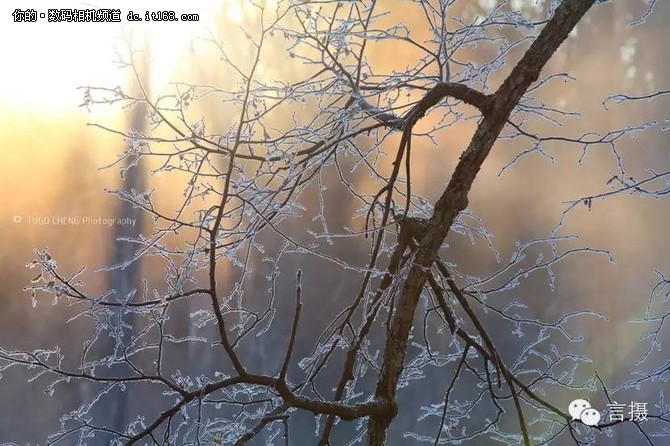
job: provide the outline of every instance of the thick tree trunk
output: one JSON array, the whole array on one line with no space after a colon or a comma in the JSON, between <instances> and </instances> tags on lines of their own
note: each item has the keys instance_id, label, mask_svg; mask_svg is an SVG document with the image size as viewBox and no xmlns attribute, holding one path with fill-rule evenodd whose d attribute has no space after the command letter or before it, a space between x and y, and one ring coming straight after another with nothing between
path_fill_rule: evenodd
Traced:
<instances>
[{"instance_id":1,"label":"thick tree trunk","mask_svg":"<svg viewBox=\"0 0 670 446\"><path fill-rule=\"evenodd\" d=\"M458 214L468 206L468 194L476 176L514 108L532 83L537 80L542 69L570 32L596 0L564 0L555 11L554 15L502 85L491 98L489 103L483 110L484 115L468 147L462 156L448 185L436 203L434 211L414 257L414 263L403 286L398 303L395 309L385 347L383 364L376 390L376 398L390 402L395 409L389 414L371 416L369 420L368 446L380 446L384 444L389 426L397 413L396 397L398 380L403 369L407 346L419 298L440 248ZM520 415L525 442L529 444L523 420ZM421 117L427 110L416 110Z\"/></svg>"}]
</instances>

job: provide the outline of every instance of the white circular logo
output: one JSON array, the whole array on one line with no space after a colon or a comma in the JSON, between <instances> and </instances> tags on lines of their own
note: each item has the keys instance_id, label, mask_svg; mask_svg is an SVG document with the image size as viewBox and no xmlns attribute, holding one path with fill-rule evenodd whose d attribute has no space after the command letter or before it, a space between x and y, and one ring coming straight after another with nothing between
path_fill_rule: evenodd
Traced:
<instances>
[{"instance_id":1,"label":"white circular logo","mask_svg":"<svg viewBox=\"0 0 670 446\"><path fill-rule=\"evenodd\" d=\"M599 411L593 408L586 408L580 415L580 419L585 425L590 426L596 426L600 420L601 416Z\"/></svg>"},{"instance_id":2,"label":"white circular logo","mask_svg":"<svg viewBox=\"0 0 670 446\"><path fill-rule=\"evenodd\" d=\"M568 411L573 420L581 419L580 417L583 411L592 407L589 402L583 399L577 399L572 401L569 406Z\"/></svg>"}]
</instances>

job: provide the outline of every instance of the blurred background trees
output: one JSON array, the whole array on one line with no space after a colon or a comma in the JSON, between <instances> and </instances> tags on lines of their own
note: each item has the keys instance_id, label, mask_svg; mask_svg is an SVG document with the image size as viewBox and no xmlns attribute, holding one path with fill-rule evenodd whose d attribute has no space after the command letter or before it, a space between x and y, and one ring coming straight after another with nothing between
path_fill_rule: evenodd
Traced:
<instances>
[{"instance_id":1,"label":"blurred background trees","mask_svg":"<svg viewBox=\"0 0 670 446\"><path fill-rule=\"evenodd\" d=\"M156 351L164 348L161 376L190 392L235 372L219 340L220 319L206 293L177 297L209 286L213 254L218 298L240 361L255 375L275 376L282 366L295 312L298 269L301 273L302 310L288 375L298 395L355 405L374 393L387 330L405 277L402 273L375 299L402 227L392 217L381 226L384 200L375 198L388 181L402 134L386 117L402 117L436 82L454 81L490 95L497 89L550 17L557 2L412 2L224 3L210 19L212 34L183 34L184 45L171 72L172 85L155 83L146 97L135 87L142 74L142 47L129 35L118 43L128 86L104 90L79 77L93 112L111 101L128 117L149 100L146 125L95 114L88 120L125 135L91 131L43 111L22 110L8 97L3 103L3 189L22 193L8 195L3 207L3 328L0 339L5 359L1 391L8 404L0 425L2 441L40 441L61 428L63 445L112 421L111 397L123 390L133 396L124 416L133 423L127 436L144 430L180 393L162 394L166 383L102 383L76 377L48 388L57 375L39 368L8 367L22 357L14 351L61 346L62 367L72 372L133 376L153 370ZM655 417L668 411L660 392L669 370L662 347L667 270L667 206L661 199L665 191L667 96L667 67L660 57L668 6L632 0L596 5L577 26L515 110L470 192L468 209L459 216L440 255L509 369L565 414L570 400L585 396L607 416L608 397L619 402L645 401ZM399 413L389 429L388 444L451 442L522 444L510 390L496 387L496 363L471 354L462 362L464 348L439 305L434 289L427 288L418 307L399 398ZM283 442L287 425L291 444L317 443L330 422L307 411L286 411L275 392L241 385L194 402L156 431L156 443L215 442L230 444L261 423L256 441ZM131 245L141 252L142 281L124 318L134 317L133 326L113 325L114 308L87 299L110 301L110 271L84 271L79 292L61 290L58 305L49 305L57 290L46 275L36 282L52 295L38 293L32 310L30 292L21 291L38 272L22 267L34 257L32 249L47 246L64 279L83 266L108 265L115 226L35 224L34 216L115 216L118 195L143 208L150 225ZM396 213L429 218L482 114L459 101L449 98L430 110L413 129L411 156L403 158L391 207ZM532 445L553 438L556 445L603 438L610 433L571 423L521 394ZM355 363L353 380L334 398L345 355L371 308L378 313ZM146 189L117 186L119 165L138 153L147 161ZM108 369L100 355L83 356L84 340L96 338L98 342L126 339L115 352L117 367ZM434 272L460 327L480 337L444 276ZM345 444L365 435L366 422L338 422L329 437L332 444ZM612 444L630 444L644 438L634 423L621 423L612 427ZM216 209L222 209L214 251L205 230L217 221ZM91 396L109 388L96 403L102 414L89 421ZM362 299L350 323L336 329L359 294ZM456 374L458 378L443 422L445 392ZM378 267L368 268L371 249L381 239ZM89 442L109 443L116 436L102 429ZM664 429L654 418L638 427L652 433ZM105 171L95 169L114 161L121 146L122 158ZM407 200L407 171L411 172L411 200ZM335 344L331 359L321 369L321 361ZM53 364L59 353L36 359ZM230 204L219 206L227 188ZM273 29L261 30L284 13ZM101 191L120 189L109 198ZM637 378L643 386L626 386ZM62 413L71 415L59 426Z\"/></svg>"}]
</instances>

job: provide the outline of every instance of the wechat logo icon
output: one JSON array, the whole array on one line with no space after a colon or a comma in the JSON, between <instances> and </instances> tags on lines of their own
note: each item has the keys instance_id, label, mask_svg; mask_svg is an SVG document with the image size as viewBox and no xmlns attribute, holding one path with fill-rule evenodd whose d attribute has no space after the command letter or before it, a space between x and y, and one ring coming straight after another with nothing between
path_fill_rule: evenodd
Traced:
<instances>
[{"instance_id":1,"label":"wechat logo icon","mask_svg":"<svg viewBox=\"0 0 670 446\"><path fill-rule=\"evenodd\" d=\"M576 399L571 402L568 408L568 411L573 420L579 420L587 426L596 426L600 420L601 416L600 412L592 407L588 401L584 399Z\"/></svg>"}]
</instances>

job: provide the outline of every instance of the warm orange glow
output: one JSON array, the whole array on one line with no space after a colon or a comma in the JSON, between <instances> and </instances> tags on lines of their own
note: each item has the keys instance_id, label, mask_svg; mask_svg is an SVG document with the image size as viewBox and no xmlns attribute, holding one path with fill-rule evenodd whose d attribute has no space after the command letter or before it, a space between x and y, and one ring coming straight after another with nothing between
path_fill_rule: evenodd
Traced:
<instances>
[{"instance_id":1,"label":"warm orange glow","mask_svg":"<svg viewBox=\"0 0 670 446\"><path fill-rule=\"evenodd\" d=\"M168 82L180 59L188 49L193 50L191 43L194 37L206 35L214 23L220 2L199 0L187 2L167 1L138 4L129 0L110 2L85 2L72 1L56 5L51 2L39 0L29 4L3 3L0 7L2 22L0 29L0 38L3 43L0 53L3 60L8 61L0 86L0 108L16 110L30 110L34 112L53 112L74 111L81 102L81 93L75 89L83 85L112 86L126 84L127 72L118 67L115 49L121 54L127 54L127 45L123 38L124 34L132 36L136 49L141 49L144 38L150 38L152 53L152 75L151 82L154 88L159 88ZM45 18L33 23L13 23L12 11L18 7L35 9L39 13L55 7L85 9L116 8L121 10L121 23L51 23ZM126 18L130 10L144 18L145 11L175 11L178 17L184 13L198 14L200 21L188 22L129 22Z\"/></svg>"}]
</instances>

